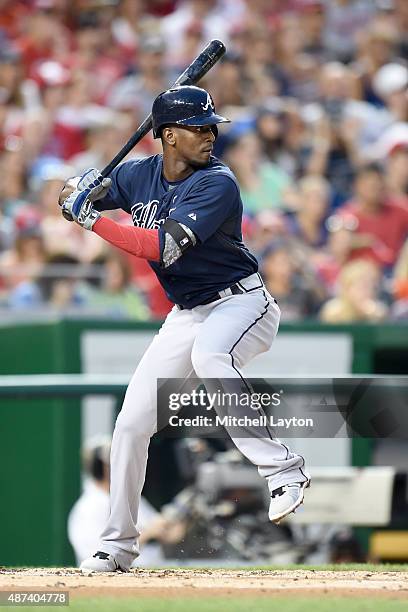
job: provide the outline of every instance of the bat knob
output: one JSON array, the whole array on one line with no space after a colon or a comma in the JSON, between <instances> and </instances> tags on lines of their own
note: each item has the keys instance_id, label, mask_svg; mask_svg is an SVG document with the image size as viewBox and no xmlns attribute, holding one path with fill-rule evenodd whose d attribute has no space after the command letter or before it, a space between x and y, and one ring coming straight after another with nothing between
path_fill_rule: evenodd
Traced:
<instances>
[{"instance_id":1,"label":"bat knob","mask_svg":"<svg viewBox=\"0 0 408 612\"><path fill-rule=\"evenodd\" d=\"M71 221L75 221L74 220L72 216L68 211L63 209L62 212L63 217L68 221L73 222Z\"/></svg>"}]
</instances>

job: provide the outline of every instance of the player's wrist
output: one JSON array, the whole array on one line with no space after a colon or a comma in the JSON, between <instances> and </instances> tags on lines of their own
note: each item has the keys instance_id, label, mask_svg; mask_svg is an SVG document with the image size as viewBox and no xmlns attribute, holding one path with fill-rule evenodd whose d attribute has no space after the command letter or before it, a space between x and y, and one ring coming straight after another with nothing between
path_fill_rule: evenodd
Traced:
<instances>
[{"instance_id":1,"label":"player's wrist","mask_svg":"<svg viewBox=\"0 0 408 612\"><path fill-rule=\"evenodd\" d=\"M98 211L94 210L91 210L88 214L83 220L83 222L78 221L79 224L86 229L92 231L96 222L100 219L101 219L101 215Z\"/></svg>"}]
</instances>

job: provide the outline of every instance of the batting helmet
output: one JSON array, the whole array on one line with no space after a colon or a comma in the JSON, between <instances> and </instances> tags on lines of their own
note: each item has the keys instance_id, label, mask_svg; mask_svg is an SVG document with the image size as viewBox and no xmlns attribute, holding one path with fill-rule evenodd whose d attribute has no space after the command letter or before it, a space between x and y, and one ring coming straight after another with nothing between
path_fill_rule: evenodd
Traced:
<instances>
[{"instance_id":1,"label":"batting helmet","mask_svg":"<svg viewBox=\"0 0 408 612\"><path fill-rule=\"evenodd\" d=\"M198 126L214 125L220 123L230 122L230 120L215 113L215 107L212 98L208 92L201 88L194 86L178 86L170 89L158 95L153 104L152 111L153 134L155 139L159 137L161 129L164 125L175 124L179 125Z\"/></svg>"}]
</instances>

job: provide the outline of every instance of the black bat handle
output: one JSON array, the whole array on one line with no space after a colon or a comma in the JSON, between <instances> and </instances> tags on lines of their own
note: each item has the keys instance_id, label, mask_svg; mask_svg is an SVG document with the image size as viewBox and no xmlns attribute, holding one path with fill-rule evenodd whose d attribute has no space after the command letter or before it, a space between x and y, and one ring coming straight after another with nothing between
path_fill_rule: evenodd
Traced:
<instances>
[{"instance_id":1,"label":"black bat handle","mask_svg":"<svg viewBox=\"0 0 408 612\"><path fill-rule=\"evenodd\" d=\"M149 115L138 128L137 130L131 137L118 153L107 165L101 172L101 174L104 178L108 177L113 170L123 159L142 138L149 132L152 127L152 116L150 113Z\"/></svg>"}]
</instances>

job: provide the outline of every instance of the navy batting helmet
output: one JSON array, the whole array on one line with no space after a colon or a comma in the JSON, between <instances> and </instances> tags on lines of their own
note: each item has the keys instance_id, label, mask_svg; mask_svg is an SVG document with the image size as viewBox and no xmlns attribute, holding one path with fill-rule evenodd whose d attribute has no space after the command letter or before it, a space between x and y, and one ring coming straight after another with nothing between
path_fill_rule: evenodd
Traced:
<instances>
[{"instance_id":1,"label":"navy batting helmet","mask_svg":"<svg viewBox=\"0 0 408 612\"><path fill-rule=\"evenodd\" d=\"M215 107L212 98L208 92L201 88L194 86L179 86L170 89L158 95L153 104L152 111L153 132L154 138L158 138L162 127L166 125L172 124L192 126L199 126L214 125L220 123L230 122L230 120L215 113Z\"/></svg>"}]
</instances>

